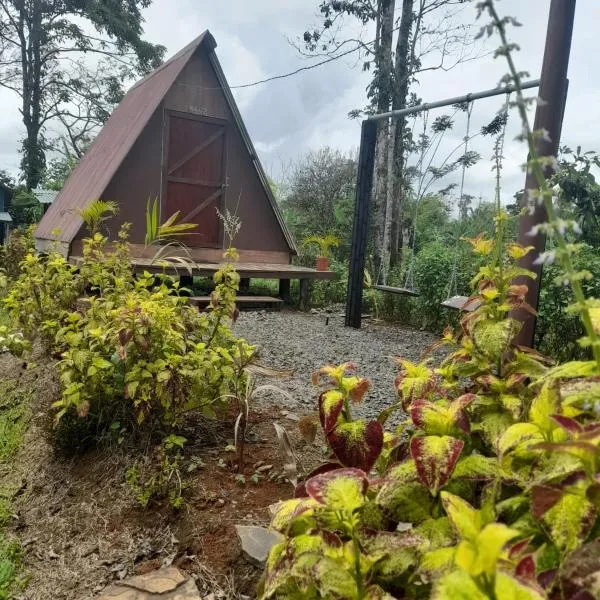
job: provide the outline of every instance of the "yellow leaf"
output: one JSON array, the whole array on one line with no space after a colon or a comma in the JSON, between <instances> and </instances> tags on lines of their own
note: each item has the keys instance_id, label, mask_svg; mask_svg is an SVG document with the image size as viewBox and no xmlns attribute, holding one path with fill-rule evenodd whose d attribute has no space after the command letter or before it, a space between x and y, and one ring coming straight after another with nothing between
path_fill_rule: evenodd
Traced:
<instances>
[{"instance_id":1,"label":"yellow leaf","mask_svg":"<svg viewBox=\"0 0 600 600\"><path fill-rule=\"evenodd\" d=\"M507 246L507 251L510 257L515 260L519 260L525 256L535 248L533 246L529 246L525 247L519 244L514 243Z\"/></svg>"},{"instance_id":2,"label":"yellow leaf","mask_svg":"<svg viewBox=\"0 0 600 600\"><path fill-rule=\"evenodd\" d=\"M492 239L485 239L482 234L474 238L469 238L465 239L471 244L474 253L484 256L489 255L494 249L495 245L495 241Z\"/></svg>"},{"instance_id":3,"label":"yellow leaf","mask_svg":"<svg viewBox=\"0 0 600 600\"><path fill-rule=\"evenodd\" d=\"M600 335L600 307L594 307L589 309L589 312L592 323L593 328L596 333Z\"/></svg>"},{"instance_id":4,"label":"yellow leaf","mask_svg":"<svg viewBox=\"0 0 600 600\"><path fill-rule=\"evenodd\" d=\"M453 527L461 538L475 540L481 528L481 514L467 502L458 496L443 491L440 493L443 505Z\"/></svg>"},{"instance_id":5,"label":"yellow leaf","mask_svg":"<svg viewBox=\"0 0 600 600\"><path fill-rule=\"evenodd\" d=\"M494 574L496 570L497 562L501 555L503 549L507 542L519 535L519 532L503 524L497 523L491 523L485 527L478 537L477 546L478 544L478 561L481 567L482 571L490 575Z\"/></svg>"}]
</instances>

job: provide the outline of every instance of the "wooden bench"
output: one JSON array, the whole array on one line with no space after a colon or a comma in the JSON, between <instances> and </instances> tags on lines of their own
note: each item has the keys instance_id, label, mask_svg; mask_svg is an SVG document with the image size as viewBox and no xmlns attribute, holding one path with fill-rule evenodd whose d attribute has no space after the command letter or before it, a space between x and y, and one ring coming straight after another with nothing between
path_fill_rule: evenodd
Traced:
<instances>
[{"instance_id":1,"label":"wooden bench","mask_svg":"<svg viewBox=\"0 0 600 600\"><path fill-rule=\"evenodd\" d=\"M238 308L279 308L282 306L284 301L282 299L268 296L237 296L236 301ZM189 298L189 302L200 309L207 308L211 300L210 296L194 296Z\"/></svg>"}]
</instances>

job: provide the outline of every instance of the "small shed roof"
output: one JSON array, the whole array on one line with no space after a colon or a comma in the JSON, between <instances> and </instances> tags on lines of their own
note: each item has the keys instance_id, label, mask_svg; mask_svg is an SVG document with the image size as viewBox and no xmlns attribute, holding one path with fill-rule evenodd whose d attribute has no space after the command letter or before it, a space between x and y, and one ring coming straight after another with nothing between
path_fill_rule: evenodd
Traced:
<instances>
[{"instance_id":1,"label":"small shed roof","mask_svg":"<svg viewBox=\"0 0 600 600\"><path fill-rule=\"evenodd\" d=\"M45 204L49 205L53 203L56 198L59 194L59 192L54 190L49 190L40 188L36 188L33 192L36 197L41 204Z\"/></svg>"},{"instance_id":2,"label":"small shed roof","mask_svg":"<svg viewBox=\"0 0 600 600\"><path fill-rule=\"evenodd\" d=\"M133 86L111 116L97 137L94 143L67 180L66 184L42 219L36 230L35 237L41 239L53 239L68 243L74 239L83 223L78 211L84 208L92 201L100 198L155 112L160 106L166 95L195 53L202 45L208 50L213 68L265 191L291 252L297 252L293 238L285 223L236 104L232 93L214 51L217 45L213 35L207 30L196 39L156 70ZM58 237L54 234L58 230Z\"/></svg>"},{"instance_id":3,"label":"small shed roof","mask_svg":"<svg viewBox=\"0 0 600 600\"><path fill-rule=\"evenodd\" d=\"M0 212L0 222L12 222L13 220L9 213L7 212Z\"/></svg>"}]
</instances>

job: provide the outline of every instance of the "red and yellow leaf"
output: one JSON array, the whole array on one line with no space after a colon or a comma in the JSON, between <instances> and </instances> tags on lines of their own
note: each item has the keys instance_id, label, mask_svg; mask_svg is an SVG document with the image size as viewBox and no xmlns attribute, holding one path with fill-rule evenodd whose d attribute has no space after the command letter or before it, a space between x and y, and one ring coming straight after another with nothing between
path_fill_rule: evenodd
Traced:
<instances>
[{"instance_id":1,"label":"red and yellow leaf","mask_svg":"<svg viewBox=\"0 0 600 600\"><path fill-rule=\"evenodd\" d=\"M383 448L384 438L382 425L377 421L355 421L338 424L327 436L328 442L335 455L344 466L358 468L367 472L371 471Z\"/></svg>"},{"instance_id":2,"label":"red and yellow leaf","mask_svg":"<svg viewBox=\"0 0 600 600\"><path fill-rule=\"evenodd\" d=\"M450 436L426 436L424 437L413 437L410 443L411 454L415 462L418 474L423 485L427 486L433 495L437 495L438 491L447 483L464 447L463 441Z\"/></svg>"},{"instance_id":3,"label":"red and yellow leaf","mask_svg":"<svg viewBox=\"0 0 600 600\"><path fill-rule=\"evenodd\" d=\"M358 469L344 468L318 475L306 481L306 489L310 497L331 510L342 510L352 512L363 505L365 501L365 495L368 485L366 473Z\"/></svg>"}]
</instances>

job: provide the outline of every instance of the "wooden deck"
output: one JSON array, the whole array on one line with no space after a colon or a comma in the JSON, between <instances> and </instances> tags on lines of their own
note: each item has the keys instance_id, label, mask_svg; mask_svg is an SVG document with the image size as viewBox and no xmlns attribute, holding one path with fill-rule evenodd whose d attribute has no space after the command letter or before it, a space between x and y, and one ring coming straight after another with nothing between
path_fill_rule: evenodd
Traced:
<instances>
[{"instance_id":1,"label":"wooden deck","mask_svg":"<svg viewBox=\"0 0 600 600\"><path fill-rule=\"evenodd\" d=\"M282 299L269 296L253 296L237 295L236 302L238 308L257 308L268 307L278 309L283 303ZM195 296L189 298L189 303L200 308L205 308L211 303L211 296Z\"/></svg>"},{"instance_id":2,"label":"wooden deck","mask_svg":"<svg viewBox=\"0 0 600 600\"><path fill-rule=\"evenodd\" d=\"M252 279L256 278L286 280L334 280L338 278L337 273L330 271L319 271L310 268L287 264L247 263L235 263L236 270L242 279ZM132 258L132 264L136 272L148 271L152 273L161 272L166 272L183 276L190 275L187 269L144 258ZM194 263L192 269L193 275L200 277L211 277L222 267L222 263ZM75 264L81 264L83 257L71 256L70 261Z\"/></svg>"}]
</instances>

